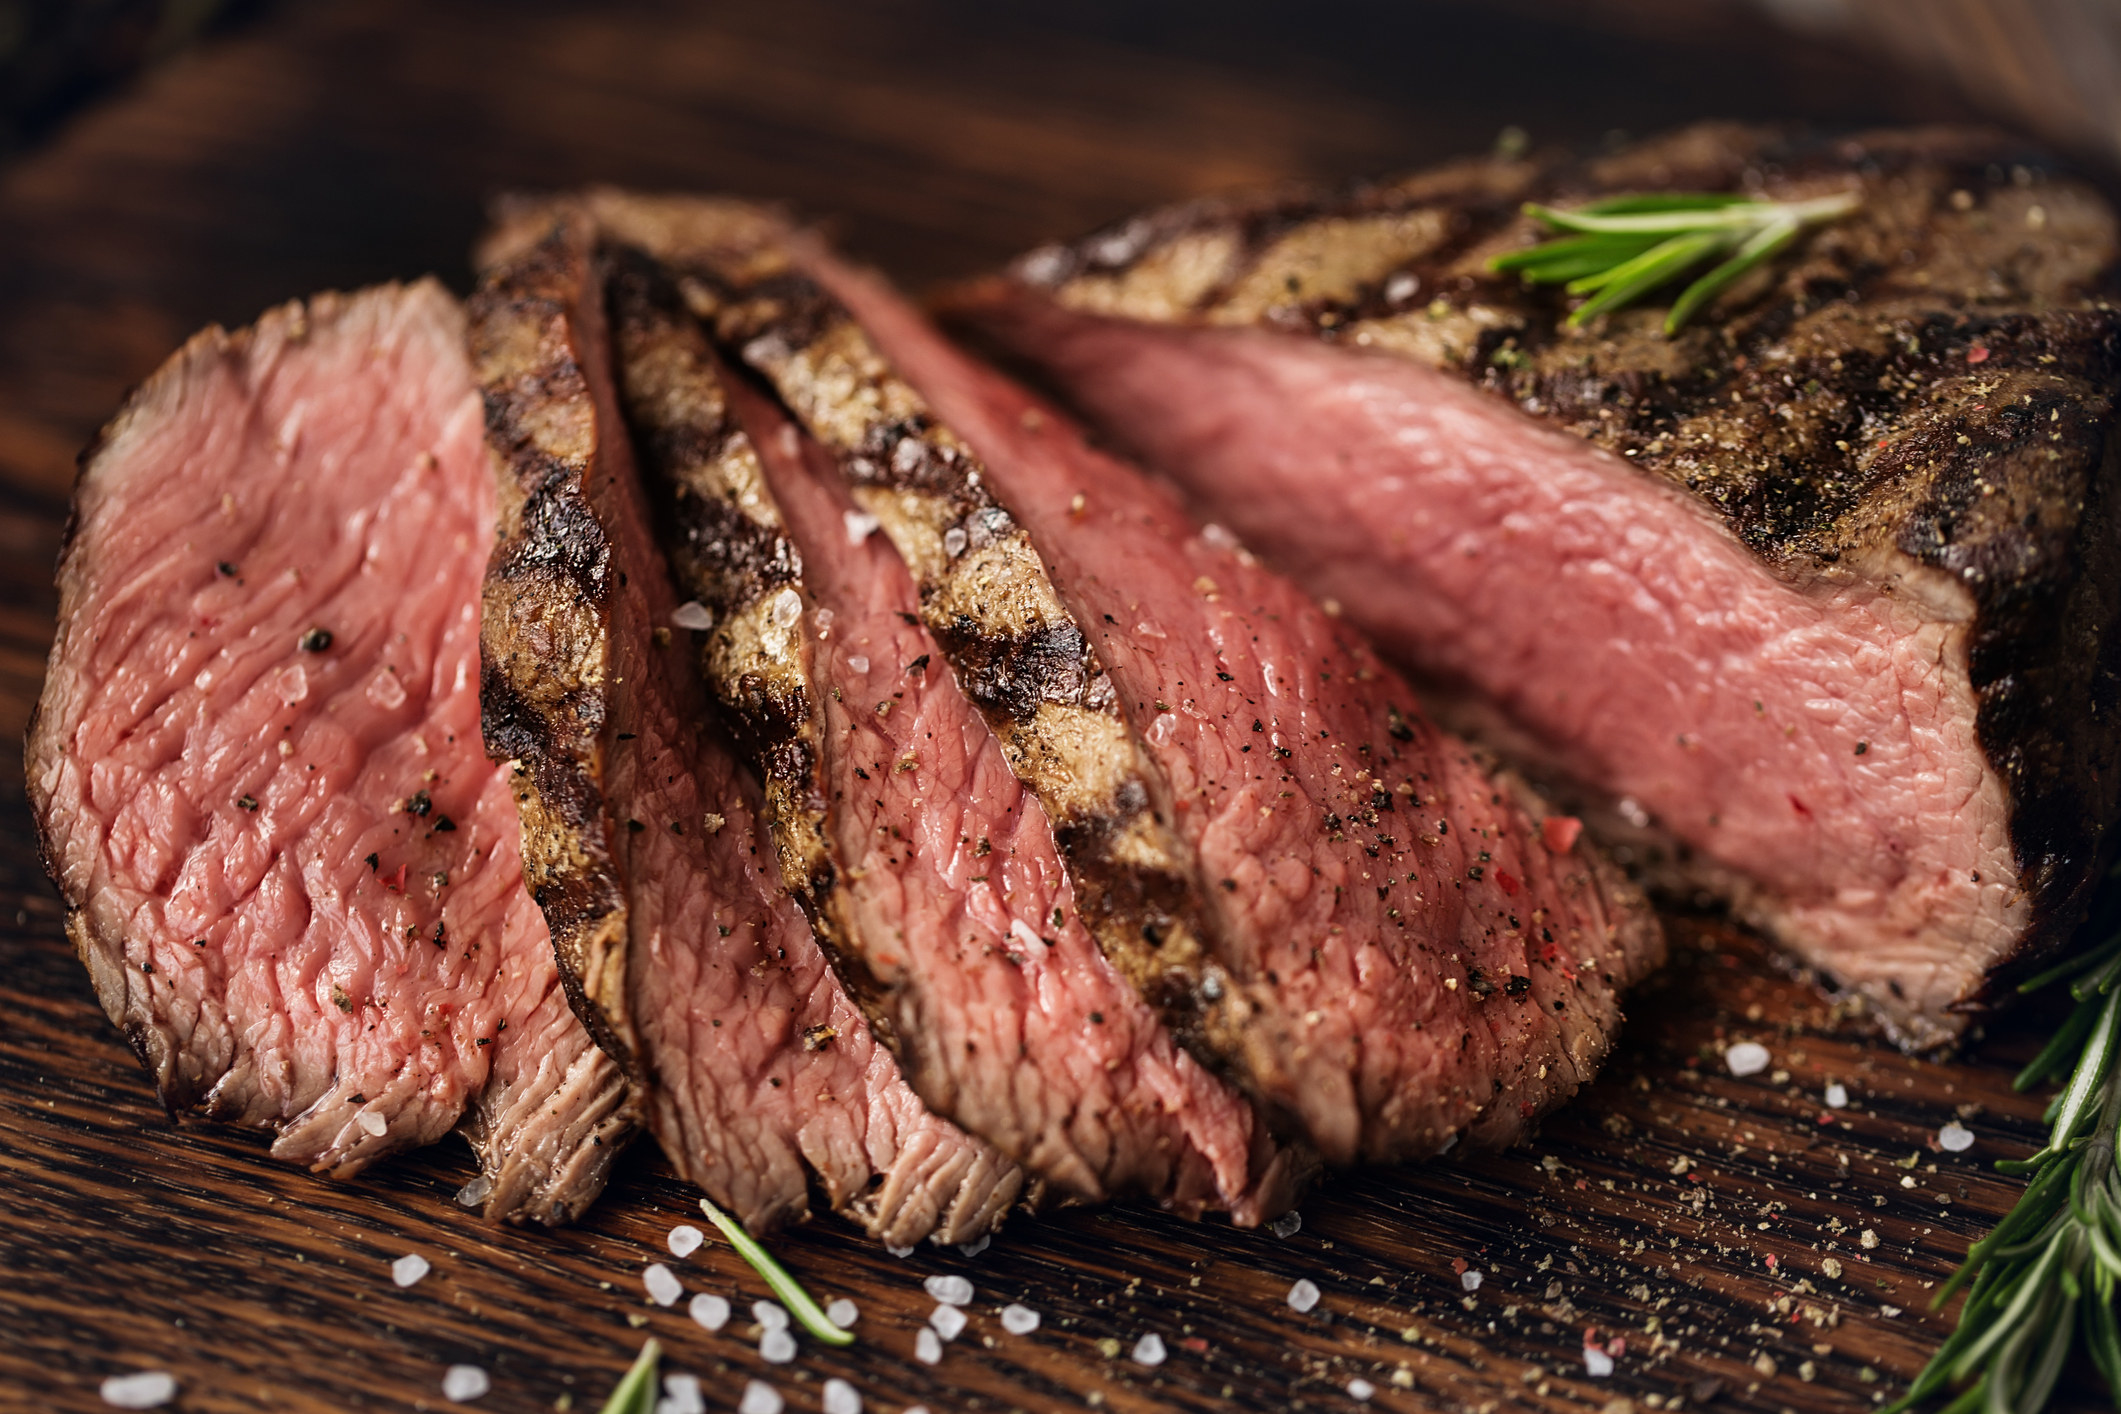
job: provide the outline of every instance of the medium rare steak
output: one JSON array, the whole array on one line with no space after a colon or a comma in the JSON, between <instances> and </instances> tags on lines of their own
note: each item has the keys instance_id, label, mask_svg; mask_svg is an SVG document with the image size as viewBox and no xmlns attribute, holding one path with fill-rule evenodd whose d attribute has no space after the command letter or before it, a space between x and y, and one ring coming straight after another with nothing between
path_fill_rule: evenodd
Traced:
<instances>
[{"instance_id":1,"label":"medium rare steak","mask_svg":"<svg viewBox=\"0 0 2121 1414\"><path fill-rule=\"evenodd\" d=\"M485 589L485 734L492 750L517 762L526 874L586 1017L647 1091L653 1128L677 1168L756 1232L806 1216L813 1174L831 1203L887 1242L967 1241L995 1228L1023 1185L1022 1170L924 1107L832 975L799 910L778 890L772 858L762 854L757 793L713 729L688 642L670 629L678 601L653 534L617 405L590 222L561 206L524 214L497 240L471 307L471 340L501 492L502 530Z\"/></svg>"},{"instance_id":2,"label":"medium rare steak","mask_svg":"<svg viewBox=\"0 0 2121 1414\"><path fill-rule=\"evenodd\" d=\"M106 1010L141 1055L170 1109L276 1130L275 1156L342 1176L464 1125L480 1157L488 1215L549 1222L571 1218L597 1194L626 1135L623 1079L570 1014L539 913L523 888L507 774L487 760L478 736L477 599L495 512L459 309L438 285L426 282L286 305L237 334L208 329L146 382L85 456L60 576L60 625L28 750L28 777L48 865L70 908L68 928Z\"/></svg>"},{"instance_id":3,"label":"medium rare steak","mask_svg":"<svg viewBox=\"0 0 2121 1414\"><path fill-rule=\"evenodd\" d=\"M1309 1164L1270 1143L1247 1103L1180 1050L1087 934L1042 809L1014 775L987 724L957 687L941 649L919 623L917 591L899 558L847 497L828 455L747 384L726 377L672 279L645 253L619 252L609 300L624 399L680 584L714 625L703 637L702 666L763 775L784 877L921 1096L1070 1195L1092 1202L1135 1191L1193 1215L1215 1206L1247 1227L1290 1207ZM711 314L711 269L685 277ZM687 251L660 251L682 270Z\"/></svg>"},{"instance_id":4,"label":"medium rare steak","mask_svg":"<svg viewBox=\"0 0 2121 1414\"><path fill-rule=\"evenodd\" d=\"M715 310L715 323L836 457L860 504L879 520L919 582L921 615L1057 824L1063 858L1082 867L1069 839L1117 818L1088 860L1092 871L1146 840L1213 972L1195 962L1177 1014L1180 1035L1337 1162L1429 1156L1469 1136L1507 1143L1532 1115L1572 1093L1602 1056L1618 1018L1617 993L1662 951L1656 924L1626 885L1521 788L1501 783L1419 715L1410 692L1355 639L1223 536L1200 532L1134 471L1092 451L1051 412L952 351L887 291L799 241L800 273L764 278ZM1127 934L1107 917L1098 941L1182 973L1188 960L1150 927Z\"/></svg>"},{"instance_id":5,"label":"medium rare steak","mask_svg":"<svg viewBox=\"0 0 2121 1414\"><path fill-rule=\"evenodd\" d=\"M957 315L1022 357L1220 522L1434 680L1539 772L1591 789L1623 820L1677 843L1685 876L1728 891L1745 915L1873 1001L1910 1042L1949 1039L1999 963L2060 939L2081 911L2116 804L2116 379L2121 366L2114 212L2093 190L1995 137L1932 130L1817 143L1757 130L1705 126L1585 162L1490 158L1339 193L1283 193L1174 208L1033 256L954 302ZM1622 311L1570 332L1563 297L1487 271L1487 259L1537 238L1519 203L1570 205L1618 192L1739 189L1788 199L1854 189L1861 208L1738 285L1672 340L1656 307Z\"/></svg>"}]
</instances>

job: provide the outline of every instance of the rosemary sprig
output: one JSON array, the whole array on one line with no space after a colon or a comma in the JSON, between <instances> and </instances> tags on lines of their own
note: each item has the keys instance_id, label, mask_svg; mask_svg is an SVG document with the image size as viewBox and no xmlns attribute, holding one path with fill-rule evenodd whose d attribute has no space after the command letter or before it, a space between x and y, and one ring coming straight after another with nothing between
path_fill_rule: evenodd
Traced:
<instances>
[{"instance_id":1,"label":"rosemary sprig","mask_svg":"<svg viewBox=\"0 0 2121 1414\"><path fill-rule=\"evenodd\" d=\"M1961 1269L1937 1292L1933 1309L1971 1282L1957 1328L1901 1398L1883 1413L1895 1414L1956 1388L1945 1414L2032 1414L2045 1406L2080 1334L2110 1392L2121 1398L2121 1324L2116 1315L2117 1283L2121 1283L2121 1173L2116 1166L2116 1139L2121 1117L2121 932L2020 986L2027 993L2068 979L2076 1005L2070 1019L2013 1082L2021 1091L2070 1069L2070 1080L2045 1113L2051 1128L2047 1145L2024 1161L2000 1161L1998 1170L2032 1177L2016 1205L1987 1237L1973 1244Z\"/></svg>"},{"instance_id":2,"label":"rosemary sprig","mask_svg":"<svg viewBox=\"0 0 2121 1414\"><path fill-rule=\"evenodd\" d=\"M657 1402L658 1386L658 1366L661 1348L657 1340L650 1338L645 1343L635 1361L601 1409L599 1414L652 1414Z\"/></svg>"},{"instance_id":3,"label":"rosemary sprig","mask_svg":"<svg viewBox=\"0 0 2121 1414\"><path fill-rule=\"evenodd\" d=\"M1806 228L1838 219L1858 206L1859 197L1853 192L1801 202L1776 202L1732 194L1671 193L1610 198L1569 212L1530 202L1523 210L1554 230L1570 233L1538 245L1491 258L1490 269L1517 272L1530 284L1563 284L1568 293L1591 296L1570 315L1567 324L1575 328L1604 312L1621 308L1721 256L1720 262L1685 287L1665 318L1664 333L1673 335L1709 300L1746 273L1774 258Z\"/></svg>"},{"instance_id":4,"label":"rosemary sprig","mask_svg":"<svg viewBox=\"0 0 2121 1414\"><path fill-rule=\"evenodd\" d=\"M810 1295L742 1226L703 1197L699 1202L703 1213L730 1241L739 1254L760 1274L797 1322L815 1338L836 1347L854 1344L854 1334L833 1324Z\"/></svg>"}]
</instances>

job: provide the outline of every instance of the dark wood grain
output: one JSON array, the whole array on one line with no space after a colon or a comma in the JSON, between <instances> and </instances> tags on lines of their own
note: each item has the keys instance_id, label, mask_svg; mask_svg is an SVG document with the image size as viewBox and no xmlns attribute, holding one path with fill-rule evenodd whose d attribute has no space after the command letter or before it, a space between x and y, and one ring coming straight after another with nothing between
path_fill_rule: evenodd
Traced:
<instances>
[{"instance_id":1,"label":"dark wood grain","mask_svg":"<svg viewBox=\"0 0 2121 1414\"><path fill-rule=\"evenodd\" d=\"M1302 1231L1283 1239L1126 1207L1019 1221L986 1253L891 1256L827 1221L779 1244L800 1277L861 1305L860 1344L769 1372L737 1323L717 1336L645 1301L639 1278L693 1201L646 1148L635 1152L590 1220L562 1234L489 1229L451 1200L472 1166L453 1141L355 1183L326 1184L268 1161L261 1136L168 1119L90 995L39 869L20 786L0 784L0 1409L95 1410L102 1376L144 1367L177 1372L183 1410L440 1408L444 1367L465 1360L494 1373L484 1410L594 1409L647 1333L728 1409L748 1376L770 1377L798 1410L818 1409L823 1378L850 1379L876 1409L1351 1409L1350 1379L1372 1381L1381 1409L1863 1409L1897 1389L1945 1329L1926 1296L2015 1192L1987 1164L2032 1147L2041 1100L2007 1088L2043 1018L2011 1019L1969 1060L1944 1066L1898 1056L1722 924L1684 918L1672 975L1635 999L1623 1050L1602 1081L1530 1144L1500 1155L1339 1179L1304 1205ZM604 181L764 194L835 216L846 244L912 283L965 271L1144 204L1238 183L1388 169L1483 145L1508 121L1565 142L1719 113L1850 122L1953 116L1952 100L1839 55L1694 29L1661 48L1470 6L1078 4L1063 21L1004 6L799 1L745 7L422 6L376 1L292 7L80 117L52 143L0 172L0 729L21 731L50 638L50 574L74 452L135 382L200 322L240 322L285 296L435 269L460 287L484 200L500 187ZM932 1370L911 1359L925 1276L947 1270L974 1280L973 1323ZM677 1266L687 1285L747 1303L764 1290L718 1240ZM1771 1072L1736 1081L1717 1056L1740 1036L1770 1045ZM1585 1374L1585 1331L1627 1342L1610 1379ZM387 1262L414 1251L436 1269L409 1292L390 1285ZM994 1312L1015 1300L1044 1314L1034 1336L1006 1336ZM1935 1130L1957 1114L1979 1137L1967 1154L1938 1152ZM1152 1371L1126 1354L1153 1330L1171 1355ZM1325 1293L1304 1317L1283 1300L1300 1277ZM1838 1078L1854 1103L1829 1116L1820 1096ZM1455 1263L1484 1274L1467 1294Z\"/></svg>"}]
</instances>

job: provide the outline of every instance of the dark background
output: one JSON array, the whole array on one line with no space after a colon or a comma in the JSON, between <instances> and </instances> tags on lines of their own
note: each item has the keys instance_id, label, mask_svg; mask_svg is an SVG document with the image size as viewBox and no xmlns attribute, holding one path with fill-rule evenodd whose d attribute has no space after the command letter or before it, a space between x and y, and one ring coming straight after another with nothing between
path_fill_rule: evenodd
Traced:
<instances>
[{"instance_id":1,"label":"dark background","mask_svg":"<svg viewBox=\"0 0 2121 1414\"><path fill-rule=\"evenodd\" d=\"M1708 117L1863 125L1996 118L2028 124L2096 165L2110 149L2095 72L2114 5L1956 0L1847 8L1820 0L1589 0L1575 4L1087 0L1063 6L912 0L648 4L0 0L0 733L19 736L38 690L54 607L49 581L77 449L189 332L316 290L435 272L461 290L484 204L498 191L599 181L777 197L830 222L847 247L917 288L1168 199L1253 183L1372 174L1485 149L1510 125L1539 142L1585 146ZM1124 1209L1021 1222L978 1261L927 1253L899 1264L828 1221L780 1244L804 1279L863 1303L862 1345L776 1374L793 1410L814 1410L823 1373L856 1380L876 1410L1058 1408L1350 1408L1349 1378L1376 1383L1378 1409L1870 1410L1916 1370L1948 1325L1923 1311L1928 1292L2015 1195L1986 1163L2031 1148L2042 1099L2006 1087L2041 1019L2008 1020L1972 1059L1943 1066L1900 1057L1728 929L1684 920L1674 973L1632 1001L1630 1032L1597 1088L1511 1154L1343 1179L1306 1203L1304 1231L1286 1241ZM178 1371L186 1410L438 1407L442 1365L469 1358L496 1372L485 1410L593 1409L644 1334L659 1334L723 1410L758 1363L739 1336L711 1337L641 1303L638 1271L691 1201L643 1145L583 1227L558 1235L487 1231L447 1200L467 1169L453 1142L354 1183L327 1185L270 1163L259 1136L168 1120L87 990L39 867L18 776L0 772L0 1410L95 1410L100 1377L146 1366ZM915 1276L962 1269L982 1287L973 1329L934 1372L908 1360L925 1307ZM762 1294L715 1243L683 1267L688 1288ZM1740 1035L1770 1044L1777 1071L1744 1083L1722 1075L1714 1049ZM1020 1298L1048 1313L1039 1337L990 1345L993 1305ZM1611 1381L1583 1377L1584 1327L1631 1340ZM1174 1357L1154 1374L1098 1347L1158 1329ZM383 1265L405 1250L432 1256L438 1273L409 1294L388 1287ZM1327 1290L1319 1312L1298 1321L1279 1302L1298 1275ZM1968 1155L1937 1153L1935 1128L1956 1113L1981 1137ZM1838 1078L1857 1104L1823 1123L1819 1095ZM1454 1262L1493 1267L1478 1298L1464 1297Z\"/></svg>"}]
</instances>

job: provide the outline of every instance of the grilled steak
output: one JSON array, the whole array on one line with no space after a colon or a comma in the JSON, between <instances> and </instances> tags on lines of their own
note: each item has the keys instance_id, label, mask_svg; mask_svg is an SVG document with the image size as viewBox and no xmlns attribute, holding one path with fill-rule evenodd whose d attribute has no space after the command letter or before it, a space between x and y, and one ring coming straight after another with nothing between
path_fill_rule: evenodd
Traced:
<instances>
[{"instance_id":1,"label":"grilled steak","mask_svg":"<svg viewBox=\"0 0 2121 1414\"><path fill-rule=\"evenodd\" d=\"M342 1176L465 1124L480 1158L489 1216L565 1221L595 1197L626 1135L623 1079L574 1019L558 981L543 921L523 888L509 781L479 745L476 603L495 511L459 310L438 285L424 283L284 306L233 336L215 328L196 337L141 388L85 457L60 575L60 627L28 752L29 780L49 866L70 908L68 928L106 1010L144 1059L169 1109L277 1130L274 1155Z\"/></svg>"},{"instance_id":2,"label":"grilled steak","mask_svg":"<svg viewBox=\"0 0 2121 1414\"><path fill-rule=\"evenodd\" d=\"M1294 1117L1330 1162L1436 1154L1464 1134L1481 1143L1508 1143L1532 1115L1571 1095L1602 1057L1619 1018L1617 993L1661 956L1661 934L1639 898L1560 821L1545 829L1541 804L1517 783L1497 782L1467 748L1423 719L1407 686L1357 638L1219 531L1194 527L1168 494L1086 443L1065 420L950 348L884 287L813 253L809 265L968 449L957 472L979 477L1031 537L1068 612L1109 674L1118 708L1169 792L1174 830L1195 863L1213 939L1248 1011L1239 1072L1269 1104ZM921 470L904 456L849 471L885 487Z\"/></svg>"},{"instance_id":3,"label":"grilled steak","mask_svg":"<svg viewBox=\"0 0 2121 1414\"><path fill-rule=\"evenodd\" d=\"M1011 773L997 741L955 684L941 650L918 622L918 595L903 565L846 497L828 456L747 385L726 378L670 277L645 253L620 251L610 301L622 390L680 584L714 620L702 648L702 666L767 780L768 816L789 885L922 1097L1072 1196L1093 1201L1137 1191L1193 1215L1212 1205L1248 1227L1291 1206L1306 1164L1269 1144L1246 1103L1179 1049L1086 933L1042 809ZM687 252L661 251L681 268Z\"/></svg>"},{"instance_id":4,"label":"grilled steak","mask_svg":"<svg viewBox=\"0 0 2121 1414\"><path fill-rule=\"evenodd\" d=\"M1023 1174L994 1151L926 1110L832 975L799 910L776 888L772 859L761 857L758 796L712 728L687 641L670 630L677 599L653 535L616 403L590 222L568 207L527 214L498 241L471 307L473 360L486 395L487 429L501 491L502 535L486 583L484 706L488 745L518 763L525 870L587 1019L648 1091L652 1126L678 1169L757 1232L808 1215L808 1175L815 1174L831 1203L887 1242L966 1241L994 1228L1023 1184Z\"/></svg>"},{"instance_id":5,"label":"grilled steak","mask_svg":"<svg viewBox=\"0 0 2121 1414\"><path fill-rule=\"evenodd\" d=\"M1910 1042L1949 1039L1997 965L2060 938L2080 912L2116 802L2116 376L2121 347L2114 213L2095 192L1996 138L1940 130L1811 143L1772 132L1706 126L1583 163L1492 158L1336 194L1286 193L1178 207L1032 257L955 301L957 314L1023 357L1215 518L1437 682L1533 767L1607 801L1607 819L1662 834L1686 878L1725 889L1749 918L1871 999ZM1618 192L1747 188L1787 198L1855 188L1862 207L1735 287L1676 339L1660 334L1661 308L1624 311L1568 332L1563 297L1487 272L1486 259L1537 238L1519 203L1571 204Z\"/></svg>"}]
</instances>

